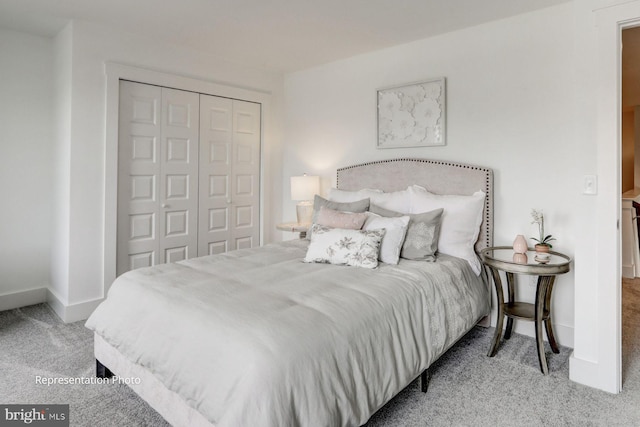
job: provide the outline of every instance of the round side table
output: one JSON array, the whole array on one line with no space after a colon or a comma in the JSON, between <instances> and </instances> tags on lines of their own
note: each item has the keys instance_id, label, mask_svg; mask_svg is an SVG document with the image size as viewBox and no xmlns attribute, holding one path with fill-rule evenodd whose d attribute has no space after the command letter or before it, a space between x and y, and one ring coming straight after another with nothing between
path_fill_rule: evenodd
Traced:
<instances>
[{"instance_id":1,"label":"round side table","mask_svg":"<svg viewBox=\"0 0 640 427\"><path fill-rule=\"evenodd\" d=\"M498 311L497 323L492 345L488 353L488 357L493 357L497 352L502 334L504 317L508 317L504 337L508 340L511 336L514 319L534 321L538 355L541 370L544 374L548 374L548 367L544 347L542 331L542 324L544 324L549 343L554 354L560 352L552 329L551 312L551 297L556 275L563 274L570 271L571 258L563 254L551 251L549 261L544 263L536 261L535 251L531 249L525 254L515 254L511 246L488 247L481 251L482 260L492 273L496 291L498 303L497 307ZM515 300L515 274L538 275L535 303L528 303ZM504 271L506 276L508 288L508 301L504 302L503 288L499 271Z\"/></svg>"},{"instance_id":2,"label":"round side table","mask_svg":"<svg viewBox=\"0 0 640 427\"><path fill-rule=\"evenodd\" d=\"M302 239L306 238L306 235L311 224L302 224L294 222L288 223L282 223L275 225L278 230L293 232L299 232L299 238Z\"/></svg>"}]
</instances>

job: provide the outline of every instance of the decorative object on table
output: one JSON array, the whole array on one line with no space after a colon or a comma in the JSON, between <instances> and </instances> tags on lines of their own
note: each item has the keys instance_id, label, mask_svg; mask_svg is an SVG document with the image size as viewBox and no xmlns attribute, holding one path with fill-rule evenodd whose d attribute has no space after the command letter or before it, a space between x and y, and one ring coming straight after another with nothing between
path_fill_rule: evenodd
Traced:
<instances>
[{"instance_id":1,"label":"decorative object on table","mask_svg":"<svg viewBox=\"0 0 640 427\"><path fill-rule=\"evenodd\" d=\"M535 250L539 253L548 253L552 247L550 241L557 240L551 236L553 235L545 235L544 228L544 217L543 212L532 208L531 215L533 219L532 224L538 224L539 238L532 237L532 240L536 241Z\"/></svg>"},{"instance_id":2,"label":"decorative object on table","mask_svg":"<svg viewBox=\"0 0 640 427\"><path fill-rule=\"evenodd\" d=\"M446 90L444 77L425 81L380 89L377 90L378 148L389 148L445 145L446 141L445 136Z\"/></svg>"},{"instance_id":3,"label":"decorative object on table","mask_svg":"<svg viewBox=\"0 0 640 427\"><path fill-rule=\"evenodd\" d=\"M305 174L302 176L293 176L290 178L291 186L291 199L299 202L296 207L297 217L298 224L309 224L312 222L313 210L313 201L314 197L319 191L319 176L309 176Z\"/></svg>"},{"instance_id":4,"label":"decorative object on table","mask_svg":"<svg viewBox=\"0 0 640 427\"><path fill-rule=\"evenodd\" d=\"M544 264L548 263L550 261L551 255L550 253L546 252L536 252L536 255L534 256L534 260L539 263Z\"/></svg>"},{"instance_id":5,"label":"decorative object on table","mask_svg":"<svg viewBox=\"0 0 640 427\"><path fill-rule=\"evenodd\" d=\"M513 256L513 262L519 264L527 264L528 262L528 257L526 253L514 253Z\"/></svg>"},{"instance_id":6,"label":"decorative object on table","mask_svg":"<svg viewBox=\"0 0 640 427\"><path fill-rule=\"evenodd\" d=\"M523 235L519 234L520 235L517 235L513 243L513 249L516 254L524 254L527 252L528 248L526 240Z\"/></svg>"}]
</instances>

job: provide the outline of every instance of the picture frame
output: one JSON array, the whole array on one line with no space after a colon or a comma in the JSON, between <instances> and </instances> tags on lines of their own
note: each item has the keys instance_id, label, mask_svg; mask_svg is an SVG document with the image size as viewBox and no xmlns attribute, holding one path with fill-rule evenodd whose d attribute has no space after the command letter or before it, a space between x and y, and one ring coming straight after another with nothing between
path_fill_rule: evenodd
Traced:
<instances>
[{"instance_id":1,"label":"picture frame","mask_svg":"<svg viewBox=\"0 0 640 427\"><path fill-rule=\"evenodd\" d=\"M381 149L392 148L438 146L446 145L446 82L444 77L432 79L390 87L382 88L377 90L377 148Z\"/></svg>"}]
</instances>

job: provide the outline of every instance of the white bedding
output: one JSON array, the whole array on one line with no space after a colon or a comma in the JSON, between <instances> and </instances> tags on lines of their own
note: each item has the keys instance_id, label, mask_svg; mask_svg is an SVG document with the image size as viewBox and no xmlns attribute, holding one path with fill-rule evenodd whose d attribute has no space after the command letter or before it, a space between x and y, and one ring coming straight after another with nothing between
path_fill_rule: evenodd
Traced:
<instances>
[{"instance_id":1,"label":"white bedding","mask_svg":"<svg viewBox=\"0 0 640 427\"><path fill-rule=\"evenodd\" d=\"M148 369L169 389L175 392L217 426L359 426L432 363L481 318L489 313L490 295L487 287L464 260L441 255L435 263L403 260L397 265L382 264L375 270L352 267L302 263L308 241L294 241L131 271L119 277L113 285L108 296L87 321L87 326L131 361Z\"/></svg>"}]
</instances>

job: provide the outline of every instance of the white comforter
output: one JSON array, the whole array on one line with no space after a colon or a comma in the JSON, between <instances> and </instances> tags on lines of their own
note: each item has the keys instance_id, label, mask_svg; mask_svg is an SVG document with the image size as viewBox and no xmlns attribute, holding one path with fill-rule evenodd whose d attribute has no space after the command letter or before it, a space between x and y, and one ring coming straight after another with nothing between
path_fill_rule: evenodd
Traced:
<instances>
[{"instance_id":1,"label":"white comforter","mask_svg":"<svg viewBox=\"0 0 640 427\"><path fill-rule=\"evenodd\" d=\"M295 241L132 271L118 278L106 298L85 324L132 361L150 370L166 387L175 392L217 426L359 426L426 368L489 311L489 295L486 284L473 273L466 261L441 255L436 263L402 260L398 266L382 264L375 270L301 262L306 250L306 241Z\"/></svg>"}]
</instances>

